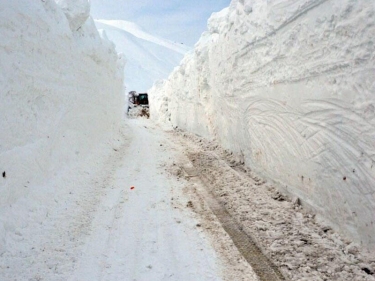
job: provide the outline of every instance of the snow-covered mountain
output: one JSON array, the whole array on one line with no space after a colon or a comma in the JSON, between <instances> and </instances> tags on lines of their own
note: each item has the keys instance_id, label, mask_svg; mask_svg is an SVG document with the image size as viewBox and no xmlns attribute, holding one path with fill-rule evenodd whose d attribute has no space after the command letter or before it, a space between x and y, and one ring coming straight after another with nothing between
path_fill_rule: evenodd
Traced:
<instances>
[{"instance_id":1,"label":"snow-covered mountain","mask_svg":"<svg viewBox=\"0 0 375 281\"><path fill-rule=\"evenodd\" d=\"M96 25L99 30L104 30L109 39L115 43L117 52L125 54L127 62L125 68L125 84L128 91L134 90L140 92L146 91L152 86L155 81L166 78L169 74L180 62L184 55L190 48L184 45L166 40L149 34L134 23L120 20L95 20Z\"/></svg>"}]
</instances>

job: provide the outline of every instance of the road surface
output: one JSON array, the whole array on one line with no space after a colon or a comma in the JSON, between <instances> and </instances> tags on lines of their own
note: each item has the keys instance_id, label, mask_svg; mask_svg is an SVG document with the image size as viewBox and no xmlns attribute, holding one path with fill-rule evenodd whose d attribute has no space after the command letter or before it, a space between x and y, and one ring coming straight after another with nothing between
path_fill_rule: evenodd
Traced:
<instances>
[{"instance_id":1,"label":"road surface","mask_svg":"<svg viewBox=\"0 0 375 281\"><path fill-rule=\"evenodd\" d=\"M88 170L85 174L88 179L78 183L66 185L75 188L63 191L53 202L56 206L48 211L43 221L29 221L23 228L7 235L8 251L0 257L0 281L44 281L158 281L169 280L182 281L257 280L251 268L236 248L213 214L195 191L194 184L190 184L181 174L179 166L175 164L176 159L184 161L184 147L173 139L173 134L163 131L147 119L130 119L125 121L124 136L125 140L121 146L114 148L113 155L103 163L102 159L98 159L96 166L103 168L97 173Z\"/></svg>"}]
</instances>

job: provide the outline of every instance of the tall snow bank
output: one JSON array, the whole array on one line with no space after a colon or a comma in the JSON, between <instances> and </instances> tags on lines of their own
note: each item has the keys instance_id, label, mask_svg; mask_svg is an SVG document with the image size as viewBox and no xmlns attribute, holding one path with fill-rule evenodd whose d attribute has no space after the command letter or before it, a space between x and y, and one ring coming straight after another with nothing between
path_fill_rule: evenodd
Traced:
<instances>
[{"instance_id":1,"label":"tall snow bank","mask_svg":"<svg viewBox=\"0 0 375 281\"><path fill-rule=\"evenodd\" d=\"M0 125L1 129L0 142L0 253L5 250L5 233L27 225L31 214L42 208L53 199L58 187L65 188L53 181L62 171L69 171L74 165L78 167L90 156L95 155L98 146L112 138L118 129L121 118L122 104L123 67L112 43L100 37L91 18L87 14L88 9L76 11L71 2L80 3L86 1L57 1L63 9L51 0L36 1L22 0L0 1L0 58ZM74 176L74 171L70 171L70 181Z\"/></svg>"},{"instance_id":2,"label":"tall snow bank","mask_svg":"<svg viewBox=\"0 0 375 281\"><path fill-rule=\"evenodd\" d=\"M356 1L344 0L323 1L319 0L242 0L232 2L229 8L212 16L208 24L208 30L196 45L194 52L186 56L181 65L172 73L167 81L155 85L150 92L152 118L209 138L216 138L225 147L243 156L247 165L270 179L276 180L282 189L301 198L304 203L312 207L323 218L330 221L338 229L370 249L375 250L375 118L375 82L374 70L375 48L373 39L375 34L375 9L373 1L361 0Z\"/></svg>"}]
</instances>

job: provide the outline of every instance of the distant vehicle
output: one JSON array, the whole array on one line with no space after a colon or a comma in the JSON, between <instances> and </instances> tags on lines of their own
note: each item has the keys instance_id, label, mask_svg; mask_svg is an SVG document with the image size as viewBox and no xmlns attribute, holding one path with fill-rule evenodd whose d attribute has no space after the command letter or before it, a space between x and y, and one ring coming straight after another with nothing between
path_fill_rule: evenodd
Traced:
<instances>
[{"instance_id":1,"label":"distant vehicle","mask_svg":"<svg viewBox=\"0 0 375 281\"><path fill-rule=\"evenodd\" d=\"M149 117L149 105L148 94L146 93L139 93L139 94L135 91L131 91L130 93L129 91L128 106L128 115L133 117L140 116L144 116Z\"/></svg>"},{"instance_id":2,"label":"distant vehicle","mask_svg":"<svg viewBox=\"0 0 375 281\"><path fill-rule=\"evenodd\" d=\"M148 94L146 93L142 93L138 94L137 102L139 106L140 105L144 107L149 107Z\"/></svg>"},{"instance_id":3,"label":"distant vehicle","mask_svg":"<svg viewBox=\"0 0 375 281\"><path fill-rule=\"evenodd\" d=\"M148 95L147 93L139 93L139 95L136 91L132 91L130 92L129 93L129 108L137 107L139 105L143 107L147 107L149 106Z\"/></svg>"}]
</instances>

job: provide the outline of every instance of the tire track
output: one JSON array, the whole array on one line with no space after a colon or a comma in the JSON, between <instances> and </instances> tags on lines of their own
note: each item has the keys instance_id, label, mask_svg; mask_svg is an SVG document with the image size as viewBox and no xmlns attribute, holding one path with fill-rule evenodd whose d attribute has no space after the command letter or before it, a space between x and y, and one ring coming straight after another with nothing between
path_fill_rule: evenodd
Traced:
<instances>
[{"instance_id":1,"label":"tire track","mask_svg":"<svg viewBox=\"0 0 375 281\"><path fill-rule=\"evenodd\" d=\"M189 165L182 167L187 177L192 178L198 177L205 185L197 184L197 189L219 221L232 240L239 251L251 266L261 281L274 281L285 280L285 278L274 264L264 255L251 236L245 232L240 224L235 221L235 220L221 204L219 200L208 190L212 188L209 177L203 173L198 173L194 166Z\"/></svg>"}]
</instances>

